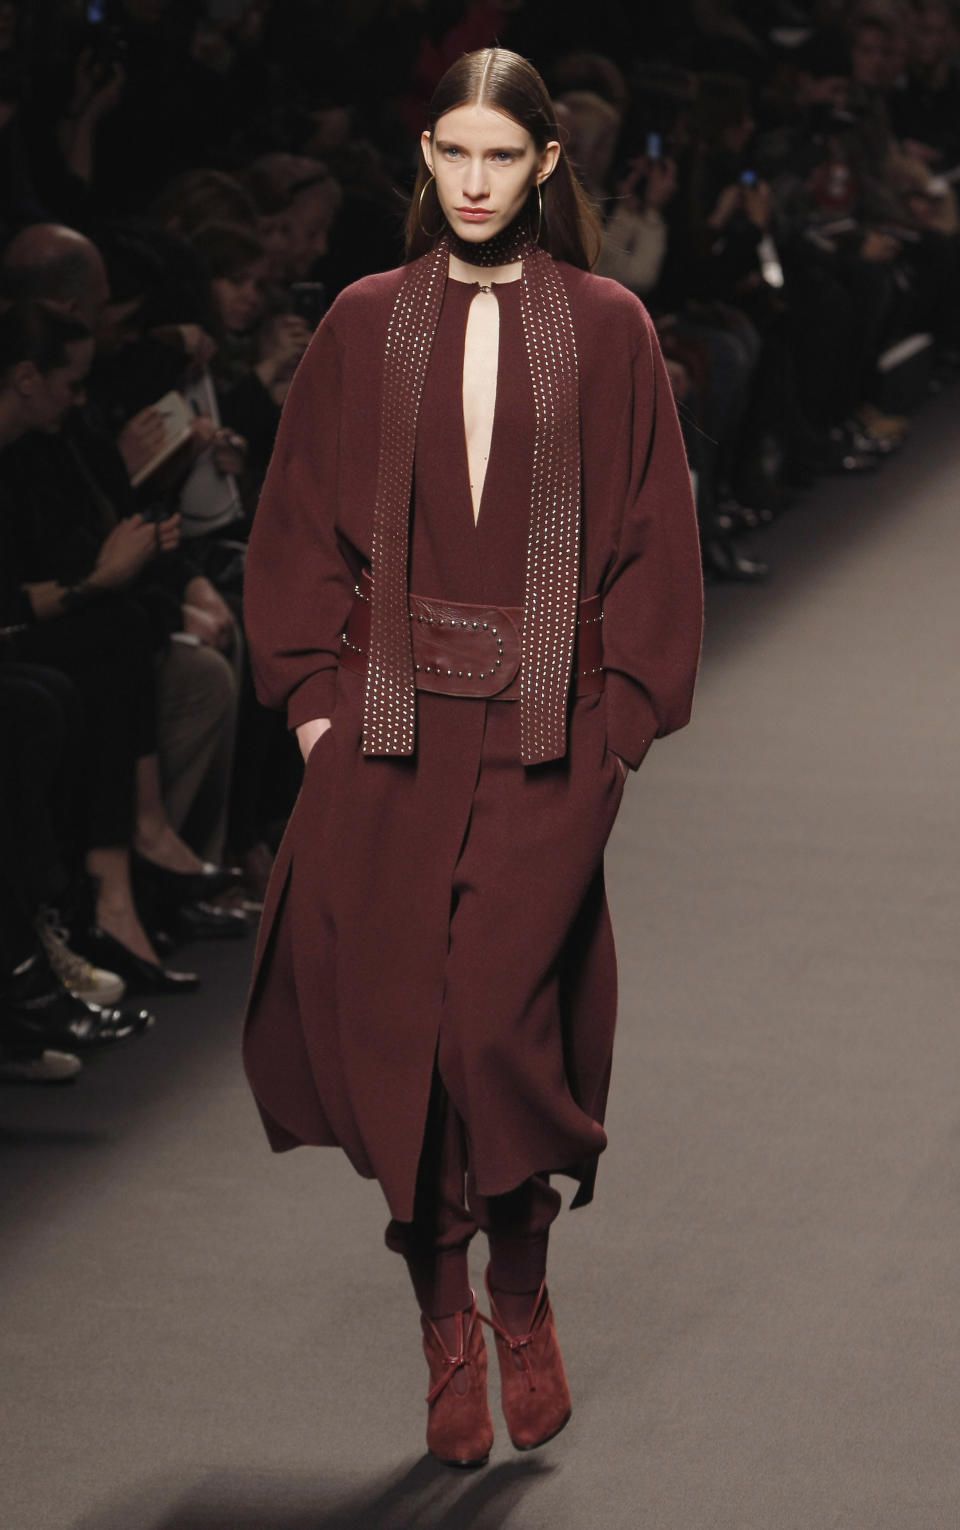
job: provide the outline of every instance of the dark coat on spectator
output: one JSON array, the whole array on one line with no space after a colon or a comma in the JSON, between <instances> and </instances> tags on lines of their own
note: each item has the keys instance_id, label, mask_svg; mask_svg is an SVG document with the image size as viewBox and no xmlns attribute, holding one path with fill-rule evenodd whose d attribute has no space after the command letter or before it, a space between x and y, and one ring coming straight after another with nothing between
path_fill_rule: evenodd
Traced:
<instances>
[{"instance_id":1,"label":"dark coat on spectator","mask_svg":"<svg viewBox=\"0 0 960 1530\"><path fill-rule=\"evenodd\" d=\"M435 1066L465 1124L480 1193L502 1194L536 1171L568 1171L580 1180L580 1202L592 1193L611 1060L616 992L615 963L602 877L602 852L623 788L617 756L637 767L652 741L688 720L699 647L702 597L697 537L688 476L673 400L652 327L640 302L616 284L561 264L578 346L582 437L582 595L603 594L606 692L571 701L566 758L525 770L520 764L517 706L419 693L413 758L362 757L363 677L338 667L339 644L360 570L370 562L385 334L401 273L372 276L345 290L325 318L293 382L250 542L245 599L251 656L262 699L286 710L290 726L329 716L334 724L315 746L274 870L262 921L245 1036L245 1063L272 1145L341 1144L360 1173L379 1178L394 1216L409 1221L428 1100ZM519 315L519 284L497 285L501 319L496 415L479 520L473 523L460 405L465 316L476 286L449 280L418 419L409 584L418 593L474 604L523 605L534 404Z\"/></svg>"}]
</instances>

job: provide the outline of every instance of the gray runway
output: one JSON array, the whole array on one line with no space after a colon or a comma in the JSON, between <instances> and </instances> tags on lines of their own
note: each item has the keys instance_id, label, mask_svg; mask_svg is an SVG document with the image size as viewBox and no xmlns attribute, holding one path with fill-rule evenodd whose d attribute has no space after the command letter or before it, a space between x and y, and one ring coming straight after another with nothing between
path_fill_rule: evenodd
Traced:
<instances>
[{"instance_id":1,"label":"gray runway","mask_svg":"<svg viewBox=\"0 0 960 1530\"><path fill-rule=\"evenodd\" d=\"M489 1467L462 1477L423 1456L425 1369L402 1265L383 1250L381 1194L330 1151L269 1155L240 1073L235 1040L248 951L208 946L196 953L207 982L197 997L163 1002L156 1032L63 1090L1 1090L0 1523L4 1530L643 1530L955 1530L960 1520L957 1357L960 1352L960 1041L956 921L960 476L956 390L926 405L907 448L875 478L820 483L755 544L777 567L768 587L711 589L705 662L693 726L657 747L628 789L607 861L623 979L607 1151L593 1207L561 1218L552 1243L551 1286L574 1395L574 1418L559 1439L528 1458L513 1453L501 1424Z\"/></svg>"}]
</instances>

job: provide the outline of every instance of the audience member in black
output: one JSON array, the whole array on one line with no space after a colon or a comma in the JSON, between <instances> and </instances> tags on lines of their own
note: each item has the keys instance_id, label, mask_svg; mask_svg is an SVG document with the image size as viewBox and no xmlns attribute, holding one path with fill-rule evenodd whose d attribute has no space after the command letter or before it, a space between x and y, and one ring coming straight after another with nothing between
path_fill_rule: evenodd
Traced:
<instances>
[{"instance_id":1,"label":"audience member in black","mask_svg":"<svg viewBox=\"0 0 960 1530\"><path fill-rule=\"evenodd\" d=\"M956 168L960 162L960 69L957 64L960 51L960 25L955 10L943 0L920 0L912 27L907 79L890 97L891 120L903 151L933 170L941 171Z\"/></svg>"},{"instance_id":2,"label":"audience member in black","mask_svg":"<svg viewBox=\"0 0 960 1530\"><path fill-rule=\"evenodd\" d=\"M180 843L166 819L160 797L155 734L154 648L143 609L123 592L142 568L177 537L176 521L150 523L136 515L107 527L102 504L94 498L86 535L72 513L81 507L70 502L66 521L56 523L64 504L50 502L34 474L39 457L32 455L29 469L19 451L33 436L48 450L65 415L83 399L83 380L93 353L93 340L81 326L37 304L17 304L0 316L0 600L0 624L7 629L5 659L47 666L69 675L81 697L88 727L90 798L86 866L96 889L97 939L80 947L103 967L157 991L196 987L196 977L163 969L137 912L130 878L130 848L136 831L165 866ZM55 472L47 482L58 487Z\"/></svg>"},{"instance_id":3,"label":"audience member in black","mask_svg":"<svg viewBox=\"0 0 960 1530\"><path fill-rule=\"evenodd\" d=\"M226 807L235 722L236 686L233 669L223 654L237 648L236 626L228 607L205 575L175 550L179 527L166 556L136 571L136 604L141 616L150 616L149 633L160 662L156 673L158 738L163 788L162 817L152 812L153 780L143 780L141 794L144 817L138 829L140 847L149 859L189 876L200 876L203 860L220 860L226 834ZM131 422L115 444L97 433L80 414L74 414L56 442L22 441L4 467L8 478L17 470L24 503L24 529L35 519L58 515L63 518L62 536L76 538L73 521L86 516L86 556L92 556L96 528L130 521L140 508L128 479ZM94 245L74 231L42 225L24 230L5 251L3 271L8 288L40 290L46 301L81 317L95 332L101 329L109 294L102 262ZM63 549L42 541L30 551L39 564L62 553ZM194 424L200 447L208 447L216 435L209 420ZM171 518L168 508L146 499L146 510L156 523ZM181 830L200 854L183 843Z\"/></svg>"},{"instance_id":4,"label":"audience member in black","mask_svg":"<svg viewBox=\"0 0 960 1530\"><path fill-rule=\"evenodd\" d=\"M212 366L222 421L248 442L243 502L251 515L272 450L281 409L293 373L310 340L314 328L295 312L269 312L270 259L260 239L241 226L212 222L196 231L191 241L209 280L209 302L214 317L217 351Z\"/></svg>"}]
</instances>

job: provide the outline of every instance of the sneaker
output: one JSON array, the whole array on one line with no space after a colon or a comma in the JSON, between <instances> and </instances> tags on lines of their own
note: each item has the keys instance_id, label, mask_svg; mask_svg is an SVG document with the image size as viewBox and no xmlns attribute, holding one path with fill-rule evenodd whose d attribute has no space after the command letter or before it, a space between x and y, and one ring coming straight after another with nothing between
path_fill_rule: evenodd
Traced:
<instances>
[{"instance_id":1,"label":"sneaker","mask_svg":"<svg viewBox=\"0 0 960 1530\"><path fill-rule=\"evenodd\" d=\"M69 1082L83 1069L79 1059L71 1054L55 1050L45 1049L38 1052L10 1053L0 1050L0 1082L35 1084L61 1084Z\"/></svg>"},{"instance_id":2,"label":"sneaker","mask_svg":"<svg viewBox=\"0 0 960 1530\"><path fill-rule=\"evenodd\" d=\"M36 921L35 927L50 964L58 978L71 993L85 1003L103 1007L115 1005L124 995L127 986L119 975L95 966L68 945L69 933L61 923L57 909L48 907L42 910Z\"/></svg>"}]
</instances>

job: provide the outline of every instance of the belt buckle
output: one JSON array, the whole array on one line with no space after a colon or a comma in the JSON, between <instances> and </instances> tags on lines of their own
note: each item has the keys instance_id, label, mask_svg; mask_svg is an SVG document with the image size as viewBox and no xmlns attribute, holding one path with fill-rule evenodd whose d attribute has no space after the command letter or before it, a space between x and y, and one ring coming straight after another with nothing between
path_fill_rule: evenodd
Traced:
<instances>
[{"instance_id":1,"label":"belt buckle","mask_svg":"<svg viewBox=\"0 0 960 1530\"><path fill-rule=\"evenodd\" d=\"M514 680L520 666L520 637L516 625L502 608L450 605L437 600L412 597L410 603L414 664L418 689L446 695L488 698L496 695Z\"/></svg>"}]
</instances>

